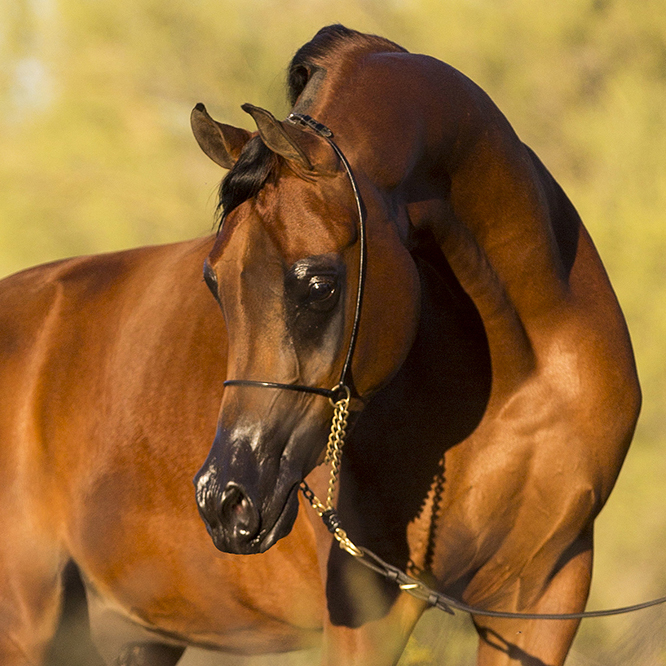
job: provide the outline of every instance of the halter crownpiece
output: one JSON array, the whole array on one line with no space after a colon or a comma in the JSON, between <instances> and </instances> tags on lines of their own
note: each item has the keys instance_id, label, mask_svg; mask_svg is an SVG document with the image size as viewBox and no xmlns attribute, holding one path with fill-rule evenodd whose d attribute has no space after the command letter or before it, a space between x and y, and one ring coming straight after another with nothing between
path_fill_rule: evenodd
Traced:
<instances>
[{"instance_id":1,"label":"halter crownpiece","mask_svg":"<svg viewBox=\"0 0 666 666\"><path fill-rule=\"evenodd\" d=\"M359 329L366 270L366 219L365 210L358 186L351 167L343 152L333 140L333 132L326 126L307 115L295 113L291 113L287 119L290 123L308 128L327 141L342 163L351 185L357 208L358 215L359 241L359 269L355 310L351 333L343 366L338 384L331 389L295 384L287 384L278 382L240 379L225 380L224 386L251 386L263 388L288 390L320 395L328 398L335 404L348 393L352 392L353 381L351 375L351 368L353 356Z\"/></svg>"},{"instance_id":2,"label":"halter crownpiece","mask_svg":"<svg viewBox=\"0 0 666 666\"><path fill-rule=\"evenodd\" d=\"M292 113L288 116L287 120L293 124L305 125L321 136L328 139L333 138L333 132L328 127L312 118L311 116L303 114Z\"/></svg>"}]
</instances>

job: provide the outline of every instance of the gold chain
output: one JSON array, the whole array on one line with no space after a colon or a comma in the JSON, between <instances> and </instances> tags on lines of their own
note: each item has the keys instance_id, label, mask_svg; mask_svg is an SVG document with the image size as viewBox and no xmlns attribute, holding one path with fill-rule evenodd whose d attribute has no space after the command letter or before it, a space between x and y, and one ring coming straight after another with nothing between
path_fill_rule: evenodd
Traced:
<instances>
[{"instance_id":1,"label":"gold chain","mask_svg":"<svg viewBox=\"0 0 666 666\"><path fill-rule=\"evenodd\" d=\"M338 479L340 471L342 448L346 434L347 421L349 413L349 408L350 394L349 389L345 386L345 395L334 404L334 412L332 420L331 430L328 438L325 462L331 465L331 470L326 501L326 510L333 509L333 502L335 493L335 489Z\"/></svg>"},{"instance_id":2,"label":"gold chain","mask_svg":"<svg viewBox=\"0 0 666 666\"><path fill-rule=\"evenodd\" d=\"M342 448L346 434L347 422L349 414L350 391L348 387L343 385L339 388L344 389L345 395L333 404L334 408L334 413L326 450L325 463L331 465L327 495L325 505L311 491L306 495L315 510L320 517L331 516L335 515L334 502L336 486L338 481L340 471ZM332 531L334 537L339 543L340 547L355 557L362 557L363 553L349 538L344 530L340 527L336 517L336 522Z\"/></svg>"}]
</instances>

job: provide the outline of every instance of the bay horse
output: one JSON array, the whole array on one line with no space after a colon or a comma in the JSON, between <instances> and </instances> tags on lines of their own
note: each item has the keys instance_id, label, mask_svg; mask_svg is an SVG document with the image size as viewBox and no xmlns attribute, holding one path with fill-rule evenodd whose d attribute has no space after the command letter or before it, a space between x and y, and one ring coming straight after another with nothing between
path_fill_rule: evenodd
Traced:
<instances>
[{"instance_id":1,"label":"bay horse","mask_svg":"<svg viewBox=\"0 0 666 666\"><path fill-rule=\"evenodd\" d=\"M423 575L433 587L481 608L544 613L579 611L585 607L591 574L594 520L612 489L633 433L641 400L628 331L605 271L579 216L561 188L484 92L458 71L430 57L410 53L385 39L330 25L297 51L288 70L292 120L279 121L266 111L247 104L256 133L215 122L200 104L192 113L194 135L207 156L229 171L221 186L222 227L214 238L58 262L8 277L0 286L1 423L0 664L39 664L57 619L63 565L73 559L87 587L93 633L107 658L123 665L174 666L188 644L247 654L283 652L321 644L323 665L395 665L426 604L369 573L339 547L297 490L304 477L321 496L329 473L322 463L335 399L349 391L349 430L342 461L336 511L351 539L394 565ZM480 666L555 666L563 664L578 622L476 617Z\"/></svg>"}]
</instances>

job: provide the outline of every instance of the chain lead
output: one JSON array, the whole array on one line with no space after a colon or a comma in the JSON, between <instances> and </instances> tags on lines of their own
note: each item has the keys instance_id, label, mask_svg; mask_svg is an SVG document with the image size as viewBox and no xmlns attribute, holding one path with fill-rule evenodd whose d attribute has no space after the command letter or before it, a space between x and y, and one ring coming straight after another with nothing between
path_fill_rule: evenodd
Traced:
<instances>
[{"instance_id":1,"label":"chain lead","mask_svg":"<svg viewBox=\"0 0 666 666\"><path fill-rule=\"evenodd\" d=\"M331 429L327 444L325 463L332 465L326 499L326 511L334 510L333 504L337 482L339 477L343 444L346 435L347 421L349 414L350 391L348 387L344 385L340 387L344 391L344 395L333 404L334 408Z\"/></svg>"},{"instance_id":2,"label":"chain lead","mask_svg":"<svg viewBox=\"0 0 666 666\"><path fill-rule=\"evenodd\" d=\"M304 480L300 485L301 491L323 521L327 528L338 542L341 548L355 557L362 557L363 553L349 538L345 530L340 526L340 522L333 503L340 471L342 448L346 434L349 413L350 391L346 385L341 385L335 389L343 391L344 395L335 402L331 401L334 408L334 413L326 450L325 463L331 465L327 495L325 504L320 501Z\"/></svg>"}]
</instances>

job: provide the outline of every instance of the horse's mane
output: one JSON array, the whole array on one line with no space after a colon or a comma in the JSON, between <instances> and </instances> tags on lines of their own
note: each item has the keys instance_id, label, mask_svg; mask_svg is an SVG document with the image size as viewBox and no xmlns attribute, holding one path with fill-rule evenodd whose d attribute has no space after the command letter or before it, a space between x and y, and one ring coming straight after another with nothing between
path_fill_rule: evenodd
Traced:
<instances>
[{"instance_id":1,"label":"horse's mane","mask_svg":"<svg viewBox=\"0 0 666 666\"><path fill-rule=\"evenodd\" d=\"M382 37L358 32L347 28L339 23L322 28L312 40L301 47L294 56L289 66L287 81L289 102L293 106L305 87L313 73L319 69L328 68L333 64L341 61L343 57L353 52L406 52L404 48Z\"/></svg>"},{"instance_id":2,"label":"horse's mane","mask_svg":"<svg viewBox=\"0 0 666 666\"><path fill-rule=\"evenodd\" d=\"M338 24L334 24L323 28L308 42L299 49L292 59L287 72L287 91L289 102L293 106L314 73L324 68L332 68L346 56L363 52L406 52L403 48L387 39L373 35L361 33ZM260 137L256 136L247 142L237 162L222 181L219 190L218 214L220 219L220 228L225 217L237 206L257 195L272 175L276 173L280 158L264 145Z\"/></svg>"}]
</instances>

